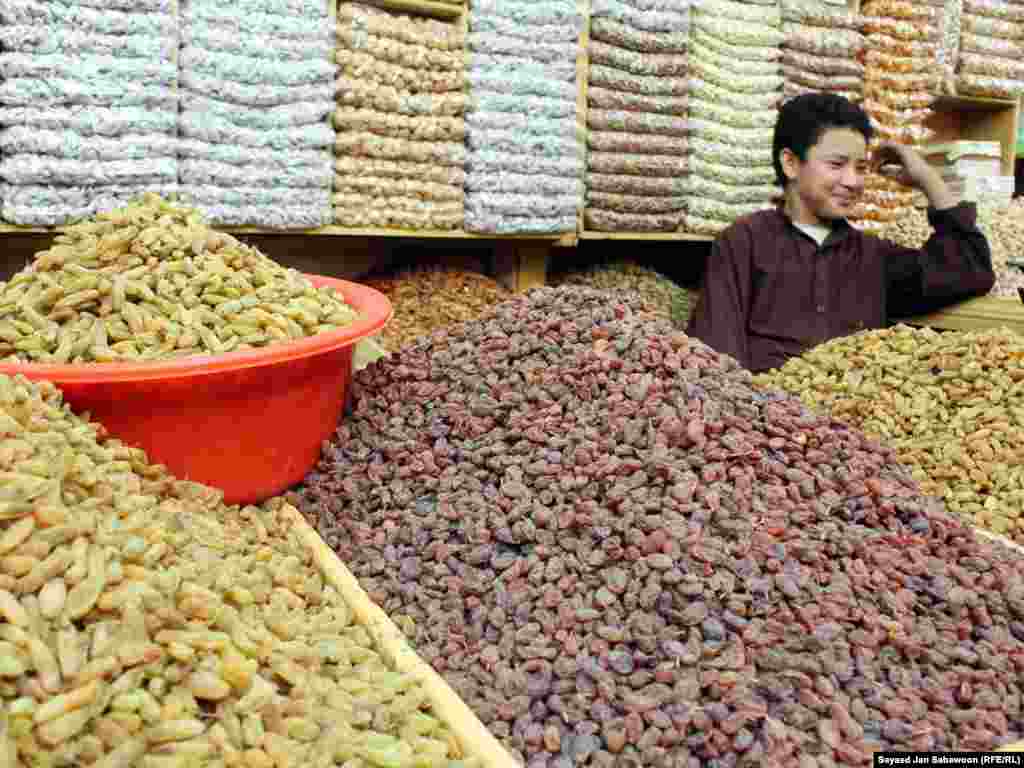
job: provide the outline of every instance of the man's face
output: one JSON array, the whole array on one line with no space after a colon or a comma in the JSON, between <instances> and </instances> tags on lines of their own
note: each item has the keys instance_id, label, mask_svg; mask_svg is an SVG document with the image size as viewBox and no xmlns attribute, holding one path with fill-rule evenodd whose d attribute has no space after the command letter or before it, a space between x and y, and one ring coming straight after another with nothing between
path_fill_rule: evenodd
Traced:
<instances>
[{"instance_id":1,"label":"man's face","mask_svg":"<svg viewBox=\"0 0 1024 768\"><path fill-rule=\"evenodd\" d=\"M802 162L794 155L787 153L790 157L784 161L786 172L795 188L804 209L822 222L851 216L854 205L863 193L865 175L867 168L867 146L864 137L853 129L827 129L817 143L808 151L806 160Z\"/></svg>"}]
</instances>

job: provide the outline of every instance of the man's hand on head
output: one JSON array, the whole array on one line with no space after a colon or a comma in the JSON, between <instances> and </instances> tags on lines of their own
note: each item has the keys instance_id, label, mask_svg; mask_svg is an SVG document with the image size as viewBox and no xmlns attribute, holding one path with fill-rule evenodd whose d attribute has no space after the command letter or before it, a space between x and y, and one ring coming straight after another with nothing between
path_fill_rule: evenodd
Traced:
<instances>
[{"instance_id":1,"label":"man's hand on head","mask_svg":"<svg viewBox=\"0 0 1024 768\"><path fill-rule=\"evenodd\" d=\"M956 206L957 200L943 180L941 174L933 167L912 147L891 142L885 142L878 147L872 156L871 165L872 169L909 187L921 190L927 197L931 206L939 211Z\"/></svg>"}]
</instances>

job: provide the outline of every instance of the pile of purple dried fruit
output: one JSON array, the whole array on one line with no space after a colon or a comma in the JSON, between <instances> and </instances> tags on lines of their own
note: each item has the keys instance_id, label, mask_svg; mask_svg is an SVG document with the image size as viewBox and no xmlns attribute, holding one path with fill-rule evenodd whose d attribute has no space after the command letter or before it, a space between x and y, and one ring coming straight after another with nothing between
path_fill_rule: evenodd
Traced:
<instances>
[{"instance_id":1,"label":"pile of purple dried fruit","mask_svg":"<svg viewBox=\"0 0 1024 768\"><path fill-rule=\"evenodd\" d=\"M839 423L811 414L794 397L753 389L749 372L631 304L586 288L544 288L503 304L487 319L448 328L357 374L352 411L293 500L389 615L413 619L412 643L513 753L534 768L593 766L800 766L867 765L874 750L989 750L1023 737L1020 672L1024 669L1024 558L1004 545L980 537L919 490L892 452Z\"/></svg>"}]
</instances>

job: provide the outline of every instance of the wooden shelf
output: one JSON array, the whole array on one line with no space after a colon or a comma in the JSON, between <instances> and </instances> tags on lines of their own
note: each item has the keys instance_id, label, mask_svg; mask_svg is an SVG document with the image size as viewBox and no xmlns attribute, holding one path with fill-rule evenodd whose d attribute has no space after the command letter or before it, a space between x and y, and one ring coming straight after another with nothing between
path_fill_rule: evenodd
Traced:
<instances>
[{"instance_id":1,"label":"wooden shelf","mask_svg":"<svg viewBox=\"0 0 1024 768\"><path fill-rule=\"evenodd\" d=\"M428 0L359 0L362 2L379 7L383 9L396 12L435 17L448 20L459 18L467 7L463 4L453 4Z\"/></svg>"},{"instance_id":2,"label":"wooden shelf","mask_svg":"<svg viewBox=\"0 0 1024 768\"><path fill-rule=\"evenodd\" d=\"M1024 333L1024 304L1017 298L981 297L963 302L931 314L899 319L903 324L951 330L974 331L1006 327L1018 333Z\"/></svg>"},{"instance_id":3,"label":"wooden shelf","mask_svg":"<svg viewBox=\"0 0 1024 768\"><path fill-rule=\"evenodd\" d=\"M1012 176L1015 172L1019 110L1018 102L1011 100L979 98L962 96L939 96L933 107L933 113L925 124L937 134L929 143L941 143L961 140L972 141L996 141L1000 143L1002 155L1001 172L1003 176Z\"/></svg>"},{"instance_id":4,"label":"wooden shelf","mask_svg":"<svg viewBox=\"0 0 1024 768\"><path fill-rule=\"evenodd\" d=\"M678 232L608 232L584 231L579 234L579 240L607 240L630 241L681 241L704 242L713 242L715 238L711 236Z\"/></svg>"},{"instance_id":5,"label":"wooden shelf","mask_svg":"<svg viewBox=\"0 0 1024 768\"><path fill-rule=\"evenodd\" d=\"M940 95L932 108L938 111L995 111L1015 108L1016 104L1015 100L965 96Z\"/></svg>"}]
</instances>

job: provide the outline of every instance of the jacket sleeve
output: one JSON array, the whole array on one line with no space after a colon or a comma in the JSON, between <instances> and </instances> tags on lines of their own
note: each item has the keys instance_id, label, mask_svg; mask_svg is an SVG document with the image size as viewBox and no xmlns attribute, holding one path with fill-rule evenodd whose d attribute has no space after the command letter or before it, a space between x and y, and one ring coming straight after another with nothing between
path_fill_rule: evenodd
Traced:
<instances>
[{"instance_id":1,"label":"jacket sleeve","mask_svg":"<svg viewBox=\"0 0 1024 768\"><path fill-rule=\"evenodd\" d=\"M934 231L921 250L902 247L888 241L882 241L881 258L885 269L887 314L891 317L904 317L931 312L962 300L987 294L995 283L989 243L976 224L977 213L975 204L963 202L946 210L928 209L928 219Z\"/></svg>"},{"instance_id":2,"label":"jacket sleeve","mask_svg":"<svg viewBox=\"0 0 1024 768\"><path fill-rule=\"evenodd\" d=\"M751 295L751 254L752 240L749 228L738 222L725 231L713 245L705 268L699 297L687 329L687 334L699 339L718 352L733 357L746 369L751 365L747 330Z\"/></svg>"}]
</instances>

